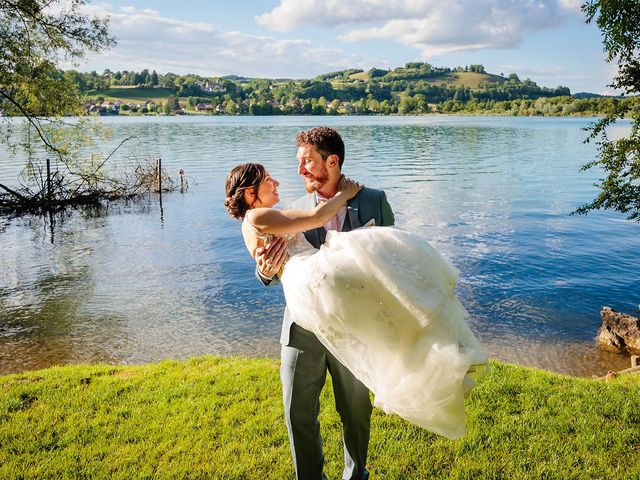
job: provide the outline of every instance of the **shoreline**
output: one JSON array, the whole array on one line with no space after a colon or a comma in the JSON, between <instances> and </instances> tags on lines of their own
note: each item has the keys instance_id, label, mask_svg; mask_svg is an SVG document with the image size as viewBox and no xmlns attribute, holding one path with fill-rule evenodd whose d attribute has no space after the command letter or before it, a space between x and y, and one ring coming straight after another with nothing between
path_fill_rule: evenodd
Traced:
<instances>
[{"instance_id":1,"label":"shoreline","mask_svg":"<svg viewBox=\"0 0 640 480\"><path fill-rule=\"evenodd\" d=\"M478 336L481 344L485 349L491 360L513 364L525 368L532 368L555 374L567 375L576 378L592 378L604 376L609 370L619 371L630 367L630 354L609 351L599 348L596 341L580 341L551 343L544 339L511 338L506 342L501 338L488 339ZM1 345L3 353L0 357L0 376L25 373L59 367L70 366L95 366L99 365L122 366L146 366L165 361L187 361L202 355L211 355L221 358L269 359L279 361L280 355L280 344L277 339L257 339L253 349L228 349L227 351L195 352L191 354L168 356L155 356L144 359L116 357L105 352L85 352L81 354L71 352L63 345L49 345L47 349L40 343L31 352L19 346ZM14 362L6 362L5 359L18 359ZM25 366L24 358L30 359Z\"/></svg>"}]
</instances>

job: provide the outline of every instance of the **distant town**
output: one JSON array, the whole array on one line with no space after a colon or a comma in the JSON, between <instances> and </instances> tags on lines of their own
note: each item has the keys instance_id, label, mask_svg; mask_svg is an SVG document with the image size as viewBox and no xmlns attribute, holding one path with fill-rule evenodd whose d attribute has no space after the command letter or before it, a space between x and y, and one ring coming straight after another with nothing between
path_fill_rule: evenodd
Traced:
<instances>
[{"instance_id":1,"label":"distant town","mask_svg":"<svg viewBox=\"0 0 640 480\"><path fill-rule=\"evenodd\" d=\"M563 116L568 115L598 115L612 110L618 102L628 100L587 93L572 94L566 86L543 87L528 79L523 80L515 73L489 74L481 64L448 68L436 67L424 62L411 62L397 69L350 69L323 74L311 79L260 79L235 76L217 77L204 77L196 75L158 74L155 70L127 71L79 72L71 70L61 73L85 98L84 107L87 113L100 115L372 115L454 113Z\"/></svg>"}]
</instances>

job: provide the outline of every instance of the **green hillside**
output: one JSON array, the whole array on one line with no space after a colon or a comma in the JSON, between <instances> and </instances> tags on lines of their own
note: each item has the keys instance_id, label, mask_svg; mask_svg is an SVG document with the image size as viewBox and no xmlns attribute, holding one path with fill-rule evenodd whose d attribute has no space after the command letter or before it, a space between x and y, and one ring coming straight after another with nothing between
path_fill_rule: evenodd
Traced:
<instances>
[{"instance_id":1,"label":"green hillside","mask_svg":"<svg viewBox=\"0 0 640 480\"><path fill-rule=\"evenodd\" d=\"M367 82L371 81L376 82L392 81L398 79L409 79L413 81L422 81L428 84L441 87L462 88L469 88L473 90L479 90L483 84L502 84L507 80L503 77L495 74L475 72L456 72L444 71L440 73L431 73L427 75L420 75L419 70L415 69L402 69L404 74L398 75L394 72L371 79L369 72L360 72L349 75L349 81L333 79L331 83L340 85L347 83L356 81Z\"/></svg>"},{"instance_id":2,"label":"green hillside","mask_svg":"<svg viewBox=\"0 0 640 480\"><path fill-rule=\"evenodd\" d=\"M442 86L464 87L474 90L479 89L481 84L494 83L501 84L505 82L505 78L493 74L470 72L459 72L445 75L441 82L435 82L435 84Z\"/></svg>"},{"instance_id":3,"label":"green hillside","mask_svg":"<svg viewBox=\"0 0 640 480\"><path fill-rule=\"evenodd\" d=\"M287 79L251 78L235 76L219 77L205 77L193 74L179 75L172 73L149 75L147 69L141 72L105 70L102 74L69 71L64 74L77 82L78 90L88 96L87 111L100 114L143 114L147 113L221 115L369 115L490 112L494 114L521 115L592 115L606 112L616 106L608 99L575 99L567 86L542 87L528 78L522 79L515 73L488 73L481 64L451 67L437 67L425 62L410 62L394 69L372 68L367 71L353 68L325 73L309 79ZM145 112L143 107L127 105L133 102L142 103L152 100L156 103ZM119 100L123 102L124 106L109 104Z\"/></svg>"}]
</instances>

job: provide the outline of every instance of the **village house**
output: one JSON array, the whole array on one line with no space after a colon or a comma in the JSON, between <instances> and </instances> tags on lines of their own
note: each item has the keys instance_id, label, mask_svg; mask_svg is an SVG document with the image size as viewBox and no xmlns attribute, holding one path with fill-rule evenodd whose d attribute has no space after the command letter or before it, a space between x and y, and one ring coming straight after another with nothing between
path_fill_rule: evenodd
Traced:
<instances>
[{"instance_id":1,"label":"village house","mask_svg":"<svg viewBox=\"0 0 640 480\"><path fill-rule=\"evenodd\" d=\"M226 92L226 90L221 83L217 82L210 83L209 81L205 81L204 85L200 85L203 92L210 93L222 93Z\"/></svg>"},{"instance_id":2,"label":"village house","mask_svg":"<svg viewBox=\"0 0 640 480\"><path fill-rule=\"evenodd\" d=\"M198 111L211 111L214 109L213 108L212 104L208 103L199 103L195 106L195 110Z\"/></svg>"},{"instance_id":3,"label":"village house","mask_svg":"<svg viewBox=\"0 0 640 480\"><path fill-rule=\"evenodd\" d=\"M106 112L106 108L102 105L97 105L99 104L92 103L85 107L89 113L96 113L101 114L105 112Z\"/></svg>"}]
</instances>

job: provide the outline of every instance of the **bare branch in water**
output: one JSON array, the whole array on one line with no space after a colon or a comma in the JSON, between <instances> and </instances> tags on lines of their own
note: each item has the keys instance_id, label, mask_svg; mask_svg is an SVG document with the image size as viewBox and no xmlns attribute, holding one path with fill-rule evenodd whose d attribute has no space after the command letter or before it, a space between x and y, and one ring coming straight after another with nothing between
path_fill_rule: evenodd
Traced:
<instances>
[{"instance_id":1,"label":"bare branch in water","mask_svg":"<svg viewBox=\"0 0 640 480\"><path fill-rule=\"evenodd\" d=\"M167 192L177 189L177 183L164 170L159 174L156 160L150 158L139 160L128 169L116 175L108 175L102 172L104 168L123 145L138 137L130 136L121 141L105 158L87 171L73 169L64 161L65 172L57 171L51 172L48 178L40 165L32 165L33 172L29 175L30 182L22 183L18 188L10 188L0 183L0 213L18 213L58 210L70 205L96 204L105 201L128 198L158 191L158 178L160 178L160 192Z\"/></svg>"}]
</instances>

